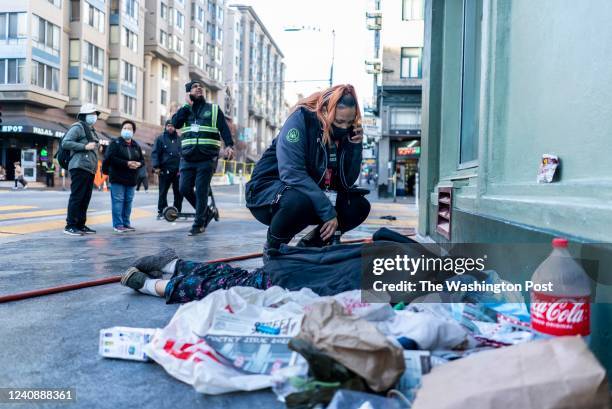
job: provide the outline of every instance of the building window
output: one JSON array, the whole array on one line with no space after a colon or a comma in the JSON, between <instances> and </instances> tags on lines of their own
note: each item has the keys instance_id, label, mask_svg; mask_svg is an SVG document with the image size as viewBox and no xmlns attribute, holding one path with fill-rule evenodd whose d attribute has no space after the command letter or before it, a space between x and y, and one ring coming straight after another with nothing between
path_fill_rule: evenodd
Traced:
<instances>
[{"instance_id":1,"label":"building window","mask_svg":"<svg viewBox=\"0 0 612 409\"><path fill-rule=\"evenodd\" d=\"M221 44L223 41L223 29L221 25L220 25L218 26L217 27L217 39Z\"/></svg>"},{"instance_id":2,"label":"building window","mask_svg":"<svg viewBox=\"0 0 612 409\"><path fill-rule=\"evenodd\" d=\"M33 31L32 37L36 47L44 50L50 53L50 54L58 56L60 52L60 31L59 27L33 14Z\"/></svg>"},{"instance_id":3,"label":"building window","mask_svg":"<svg viewBox=\"0 0 612 409\"><path fill-rule=\"evenodd\" d=\"M161 30L160 31L160 38L159 40L161 45L165 47L165 48L169 48L168 35L165 31Z\"/></svg>"},{"instance_id":4,"label":"building window","mask_svg":"<svg viewBox=\"0 0 612 409\"><path fill-rule=\"evenodd\" d=\"M78 99L80 96L80 84L81 84L80 80L76 79L69 79L68 84L68 89L69 97L72 99Z\"/></svg>"},{"instance_id":5,"label":"building window","mask_svg":"<svg viewBox=\"0 0 612 409\"><path fill-rule=\"evenodd\" d=\"M424 13L424 0L402 0L402 20L422 20Z\"/></svg>"},{"instance_id":6,"label":"building window","mask_svg":"<svg viewBox=\"0 0 612 409\"><path fill-rule=\"evenodd\" d=\"M48 0L49 2L50 3L59 8L61 8L61 0Z\"/></svg>"},{"instance_id":7,"label":"building window","mask_svg":"<svg viewBox=\"0 0 612 409\"><path fill-rule=\"evenodd\" d=\"M160 101L161 105L166 105L167 103L167 91L165 90L161 90Z\"/></svg>"},{"instance_id":8,"label":"building window","mask_svg":"<svg viewBox=\"0 0 612 409\"><path fill-rule=\"evenodd\" d=\"M409 130L420 129L421 125L421 109L417 108L391 107L390 124L390 129L395 130Z\"/></svg>"},{"instance_id":9,"label":"building window","mask_svg":"<svg viewBox=\"0 0 612 409\"><path fill-rule=\"evenodd\" d=\"M73 66L77 67L80 66L81 62L80 51L80 40L73 40L71 39L69 43L69 64L72 68Z\"/></svg>"},{"instance_id":10,"label":"building window","mask_svg":"<svg viewBox=\"0 0 612 409\"><path fill-rule=\"evenodd\" d=\"M92 103L98 105L102 105L102 92L103 88L101 85L88 81L84 81L85 89L85 102Z\"/></svg>"},{"instance_id":11,"label":"building window","mask_svg":"<svg viewBox=\"0 0 612 409\"><path fill-rule=\"evenodd\" d=\"M166 19L168 14L168 9L167 5L163 2L161 2L160 5L160 15L161 19Z\"/></svg>"},{"instance_id":12,"label":"building window","mask_svg":"<svg viewBox=\"0 0 612 409\"><path fill-rule=\"evenodd\" d=\"M401 57L400 78L421 78L421 58L422 48L417 48L401 47Z\"/></svg>"},{"instance_id":13,"label":"building window","mask_svg":"<svg viewBox=\"0 0 612 409\"><path fill-rule=\"evenodd\" d=\"M83 60L87 68L91 69L93 71L100 73L104 73L104 50L88 42L84 42L84 56Z\"/></svg>"},{"instance_id":14,"label":"building window","mask_svg":"<svg viewBox=\"0 0 612 409\"><path fill-rule=\"evenodd\" d=\"M123 81L135 86L136 84L136 67L133 65L127 62L123 61L122 78Z\"/></svg>"},{"instance_id":15,"label":"building window","mask_svg":"<svg viewBox=\"0 0 612 409\"><path fill-rule=\"evenodd\" d=\"M202 7L198 6L197 7L197 21L202 24L203 24L204 20L204 10Z\"/></svg>"},{"instance_id":16,"label":"building window","mask_svg":"<svg viewBox=\"0 0 612 409\"><path fill-rule=\"evenodd\" d=\"M162 80L168 80L169 76L169 70L167 65L163 64L161 66L161 74Z\"/></svg>"},{"instance_id":17,"label":"building window","mask_svg":"<svg viewBox=\"0 0 612 409\"><path fill-rule=\"evenodd\" d=\"M70 21L79 21L80 19L80 12L81 4L80 0L70 0Z\"/></svg>"},{"instance_id":18,"label":"building window","mask_svg":"<svg viewBox=\"0 0 612 409\"><path fill-rule=\"evenodd\" d=\"M138 38L137 34L125 27L123 27L122 34L122 44L133 51L136 52L138 51Z\"/></svg>"},{"instance_id":19,"label":"building window","mask_svg":"<svg viewBox=\"0 0 612 409\"><path fill-rule=\"evenodd\" d=\"M183 54L183 40L177 36L174 36L174 50L180 54Z\"/></svg>"},{"instance_id":20,"label":"building window","mask_svg":"<svg viewBox=\"0 0 612 409\"><path fill-rule=\"evenodd\" d=\"M0 59L0 84L21 84L25 83L25 59Z\"/></svg>"},{"instance_id":21,"label":"building window","mask_svg":"<svg viewBox=\"0 0 612 409\"><path fill-rule=\"evenodd\" d=\"M182 32L184 29L184 17L182 13L176 9L175 10L175 24L177 28L179 28Z\"/></svg>"},{"instance_id":22,"label":"building window","mask_svg":"<svg viewBox=\"0 0 612 409\"><path fill-rule=\"evenodd\" d=\"M122 111L126 114L131 116L135 116L136 108L136 99L132 97L126 95L122 95Z\"/></svg>"},{"instance_id":23,"label":"building window","mask_svg":"<svg viewBox=\"0 0 612 409\"><path fill-rule=\"evenodd\" d=\"M137 21L138 19L138 1L136 0L124 0L124 11L128 16Z\"/></svg>"},{"instance_id":24,"label":"building window","mask_svg":"<svg viewBox=\"0 0 612 409\"><path fill-rule=\"evenodd\" d=\"M95 29L101 33L104 33L105 29L105 13L99 10L93 6L86 2L85 3L85 14L88 18L88 24Z\"/></svg>"},{"instance_id":25,"label":"building window","mask_svg":"<svg viewBox=\"0 0 612 409\"><path fill-rule=\"evenodd\" d=\"M33 59L31 69L31 81L33 85L50 90L57 92L59 91L59 71L58 69L45 64L39 62Z\"/></svg>"},{"instance_id":26,"label":"building window","mask_svg":"<svg viewBox=\"0 0 612 409\"><path fill-rule=\"evenodd\" d=\"M478 156L478 121L480 78L480 12L480 1L464 0L463 31L463 44L461 102L461 127L460 142L459 163L466 168L476 163Z\"/></svg>"},{"instance_id":27,"label":"building window","mask_svg":"<svg viewBox=\"0 0 612 409\"><path fill-rule=\"evenodd\" d=\"M27 37L27 13L19 12L21 13L0 13L0 40L5 40L9 43L14 42L18 42L19 39L23 39Z\"/></svg>"},{"instance_id":28,"label":"building window","mask_svg":"<svg viewBox=\"0 0 612 409\"><path fill-rule=\"evenodd\" d=\"M115 58L111 58L113 59L109 59L109 79L112 80L117 80L119 75L119 60Z\"/></svg>"}]
</instances>

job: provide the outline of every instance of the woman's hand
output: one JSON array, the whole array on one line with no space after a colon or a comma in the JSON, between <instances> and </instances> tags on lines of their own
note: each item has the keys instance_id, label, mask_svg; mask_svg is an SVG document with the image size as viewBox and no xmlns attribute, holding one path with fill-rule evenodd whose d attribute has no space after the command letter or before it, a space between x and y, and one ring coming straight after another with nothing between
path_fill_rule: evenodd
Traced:
<instances>
[{"instance_id":1,"label":"woman's hand","mask_svg":"<svg viewBox=\"0 0 612 409\"><path fill-rule=\"evenodd\" d=\"M136 161L128 161L128 167L131 169L138 169L141 165L141 163Z\"/></svg>"},{"instance_id":2,"label":"woman's hand","mask_svg":"<svg viewBox=\"0 0 612 409\"><path fill-rule=\"evenodd\" d=\"M324 242L330 239L338 228L338 222L337 217L334 217L334 218L328 221L323 224L320 230L320 235Z\"/></svg>"},{"instance_id":3,"label":"woman's hand","mask_svg":"<svg viewBox=\"0 0 612 409\"><path fill-rule=\"evenodd\" d=\"M363 128L360 126L362 125L359 125L355 127L353 131L354 132L354 136L350 137L349 140L350 142L355 143L361 143L363 139Z\"/></svg>"}]
</instances>

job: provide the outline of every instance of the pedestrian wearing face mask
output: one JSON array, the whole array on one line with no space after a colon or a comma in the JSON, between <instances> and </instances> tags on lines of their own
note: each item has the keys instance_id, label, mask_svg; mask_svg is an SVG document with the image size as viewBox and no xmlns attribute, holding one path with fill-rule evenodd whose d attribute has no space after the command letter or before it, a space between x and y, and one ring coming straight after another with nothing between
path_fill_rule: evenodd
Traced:
<instances>
[{"instance_id":1,"label":"pedestrian wearing face mask","mask_svg":"<svg viewBox=\"0 0 612 409\"><path fill-rule=\"evenodd\" d=\"M112 220L114 232L123 233L135 230L131 223L130 218L135 189L137 183L139 168L144 167L144 159L141 147L133 138L136 129L136 125L132 120L127 120L122 123L120 136L111 142L107 150L102 168L109 174L111 200L112 206Z\"/></svg>"},{"instance_id":2,"label":"pedestrian wearing face mask","mask_svg":"<svg viewBox=\"0 0 612 409\"><path fill-rule=\"evenodd\" d=\"M93 189L93 183L98 163L98 149L99 139L93 127L100 113L93 104L83 104L77 116L78 122L74 123L67 132L62 141L62 148L70 152L70 160L68 168L71 180L71 194L68 202L66 224L64 233L69 235L78 236L85 234L96 234L95 230L86 226L86 216Z\"/></svg>"},{"instance_id":3,"label":"pedestrian wearing face mask","mask_svg":"<svg viewBox=\"0 0 612 409\"><path fill-rule=\"evenodd\" d=\"M299 101L287 119L279 134L255 166L251 179L246 186L246 204L256 219L269 227L264 252L264 260L269 248L279 248L282 243L287 243L298 233L309 225L318 225L302 239L298 245L319 247L340 239L340 235L360 225L368 216L371 207L363 192L353 187L361 168L363 135L360 112L355 91L351 85L337 85Z\"/></svg>"}]
</instances>

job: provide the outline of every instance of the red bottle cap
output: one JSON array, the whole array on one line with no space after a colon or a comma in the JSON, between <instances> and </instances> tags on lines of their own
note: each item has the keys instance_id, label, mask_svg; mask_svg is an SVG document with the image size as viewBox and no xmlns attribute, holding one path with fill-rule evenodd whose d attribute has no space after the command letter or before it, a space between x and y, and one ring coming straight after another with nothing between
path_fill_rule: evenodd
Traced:
<instances>
[{"instance_id":1,"label":"red bottle cap","mask_svg":"<svg viewBox=\"0 0 612 409\"><path fill-rule=\"evenodd\" d=\"M568 240L565 238L557 237L552 240L552 243L553 247L558 248L567 248L568 246Z\"/></svg>"}]
</instances>

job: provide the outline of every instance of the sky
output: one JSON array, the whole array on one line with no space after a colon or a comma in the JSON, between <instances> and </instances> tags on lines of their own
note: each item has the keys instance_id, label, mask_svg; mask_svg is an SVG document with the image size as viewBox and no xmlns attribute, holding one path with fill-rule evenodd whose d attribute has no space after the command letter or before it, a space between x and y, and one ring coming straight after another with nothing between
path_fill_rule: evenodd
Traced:
<instances>
[{"instance_id":1,"label":"sky","mask_svg":"<svg viewBox=\"0 0 612 409\"><path fill-rule=\"evenodd\" d=\"M241 4L252 6L283 53L286 66L285 80L324 80L317 82L289 82L285 84L285 98L291 105L297 101L297 93L308 95L328 86L332 53L332 30L335 30L334 84L349 83L354 85L360 100L370 97L372 90L372 77L365 72L364 61L367 57L367 44L371 43L373 35L371 31L367 31L365 15L366 0L245 0L239 1L226 0L226 5ZM294 32L283 31L288 26L297 26L318 27L320 31L309 30Z\"/></svg>"}]
</instances>

